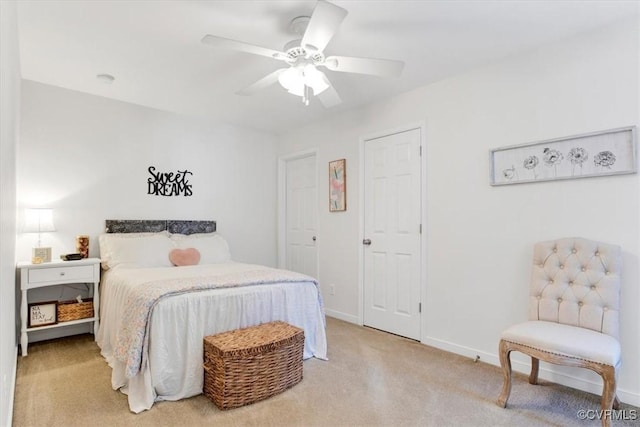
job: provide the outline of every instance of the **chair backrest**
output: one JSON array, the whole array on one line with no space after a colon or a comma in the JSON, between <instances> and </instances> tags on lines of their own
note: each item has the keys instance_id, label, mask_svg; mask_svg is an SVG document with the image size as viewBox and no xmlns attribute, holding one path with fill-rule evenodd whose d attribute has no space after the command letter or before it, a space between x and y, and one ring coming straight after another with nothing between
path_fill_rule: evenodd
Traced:
<instances>
[{"instance_id":1,"label":"chair backrest","mask_svg":"<svg viewBox=\"0 0 640 427\"><path fill-rule=\"evenodd\" d=\"M529 319L548 321L586 328L604 333L619 338L619 314L621 259L621 250L619 246L578 238L565 238L556 240L537 243L534 248L532 273L530 291Z\"/></svg>"}]
</instances>

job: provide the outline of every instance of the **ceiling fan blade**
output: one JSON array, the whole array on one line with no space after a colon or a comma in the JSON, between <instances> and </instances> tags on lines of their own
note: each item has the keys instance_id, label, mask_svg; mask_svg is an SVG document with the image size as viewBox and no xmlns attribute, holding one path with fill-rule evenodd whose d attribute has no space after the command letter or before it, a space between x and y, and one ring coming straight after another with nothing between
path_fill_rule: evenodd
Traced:
<instances>
[{"instance_id":1,"label":"ceiling fan blade","mask_svg":"<svg viewBox=\"0 0 640 427\"><path fill-rule=\"evenodd\" d=\"M228 49L264 56L280 60L285 60L286 54L282 52L247 43L212 35L205 35L201 41L205 44L218 48Z\"/></svg>"},{"instance_id":2,"label":"ceiling fan blade","mask_svg":"<svg viewBox=\"0 0 640 427\"><path fill-rule=\"evenodd\" d=\"M326 58L322 65L333 71L365 74L383 77L399 77L404 67L404 62L400 61L381 59L338 56L331 56Z\"/></svg>"},{"instance_id":3,"label":"ceiling fan blade","mask_svg":"<svg viewBox=\"0 0 640 427\"><path fill-rule=\"evenodd\" d=\"M277 82L279 77L281 73L287 70L287 68L282 68L284 69L279 69L271 73L247 87L235 93L242 95L251 95L258 91L263 89Z\"/></svg>"},{"instance_id":4,"label":"ceiling fan blade","mask_svg":"<svg viewBox=\"0 0 640 427\"><path fill-rule=\"evenodd\" d=\"M319 0L315 7L301 42L302 47L308 52L314 53L317 52L322 52L337 31L339 26L348 13L347 10L322 0Z\"/></svg>"},{"instance_id":5,"label":"ceiling fan blade","mask_svg":"<svg viewBox=\"0 0 640 427\"><path fill-rule=\"evenodd\" d=\"M315 97L318 98L325 108L329 108L342 103L342 101L334 87L330 83L329 87Z\"/></svg>"}]
</instances>

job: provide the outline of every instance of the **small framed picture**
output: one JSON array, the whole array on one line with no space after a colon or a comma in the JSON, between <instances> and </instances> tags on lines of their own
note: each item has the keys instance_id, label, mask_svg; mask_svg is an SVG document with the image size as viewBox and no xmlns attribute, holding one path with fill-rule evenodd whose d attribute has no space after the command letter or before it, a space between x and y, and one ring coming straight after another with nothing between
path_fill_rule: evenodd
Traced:
<instances>
[{"instance_id":1,"label":"small framed picture","mask_svg":"<svg viewBox=\"0 0 640 427\"><path fill-rule=\"evenodd\" d=\"M329 208L330 212L346 211L346 159L341 159L329 162Z\"/></svg>"},{"instance_id":2,"label":"small framed picture","mask_svg":"<svg viewBox=\"0 0 640 427\"><path fill-rule=\"evenodd\" d=\"M51 302L45 302L28 304L28 310L29 314L28 321L28 327L36 327L57 324L57 301L53 301Z\"/></svg>"},{"instance_id":3,"label":"small framed picture","mask_svg":"<svg viewBox=\"0 0 640 427\"><path fill-rule=\"evenodd\" d=\"M32 249L32 264L40 264L44 262L51 262L51 247L40 247Z\"/></svg>"}]
</instances>

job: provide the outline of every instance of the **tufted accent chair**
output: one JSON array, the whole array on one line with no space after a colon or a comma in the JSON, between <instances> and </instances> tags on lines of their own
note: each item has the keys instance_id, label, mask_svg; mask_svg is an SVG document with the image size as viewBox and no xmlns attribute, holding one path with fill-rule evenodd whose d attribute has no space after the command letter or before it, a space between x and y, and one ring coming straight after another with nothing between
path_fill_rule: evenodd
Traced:
<instances>
[{"instance_id":1,"label":"tufted accent chair","mask_svg":"<svg viewBox=\"0 0 640 427\"><path fill-rule=\"evenodd\" d=\"M540 360L556 364L582 367L593 370L601 376L604 382L601 406L603 410L619 409L619 402L616 396L616 380L620 362L621 349L618 341L621 259L621 250L618 246L577 238L567 238L535 244L529 299L529 321L511 326L502 333L499 348L499 355L504 377L504 385L497 404L505 408L511 389L511 372L510 351L518 351L531 356L532 364L529 380L530 384L537 384ZM604 426L610 426L610 417L604 416L602 422Z\"/></svg>"}]
</instances>

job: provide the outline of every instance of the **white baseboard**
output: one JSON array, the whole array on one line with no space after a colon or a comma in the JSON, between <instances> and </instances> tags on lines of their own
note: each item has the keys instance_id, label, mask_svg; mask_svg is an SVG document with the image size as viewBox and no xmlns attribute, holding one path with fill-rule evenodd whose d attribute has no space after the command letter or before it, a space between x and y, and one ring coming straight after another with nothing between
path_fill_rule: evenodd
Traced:
<instances>
[{"instance_id":1,"label":"white baseboard","mask_svg":"<svg viewBox=\"0 0 640 427\"><path fill-rule=\"evenodd\" d=\"M9 377L10 383L7 388L8 394L8 405L5 423L3 426L11 426L12 424L13 411L15 394L17 370L18 347L16 344L14 351L13 366L10 379Z\"/></svg>"},{"instance_id":2,"label":"white baseboard","mask_svg":"<svg viewBox=\"0 0 640 427\"><path fill-rule=\"evenodd\" d=\"M602 383L598 383L579 378L560 372L551 369L541 364L539 371L539 378L598 395L602 394ZM497 354L489 353L441 340L432 338L424 338L422 343L439 349L474 359L480 355L480 360L496 366L500 366L499 358ZM640 394L617 388L617 395L620 400L625 403L636 406L640 406ZM530 371L530 364L527 357L521 361L517 354L512 353L511 359L512 363L512 370L528 375Z\"/></svg>"},{"instance_id":3,"label":"white baseboard","mask_svg":"<svg viewBox=\"0 0 640 427\"><path fill-rule=\"evenodd\" d=\"M352 315L333 310L329 309L325 309L325 312L326 316L332 317L341 320L345 321L350 323L359 324L357 316Z\"/></svg>"}]
</instances>

